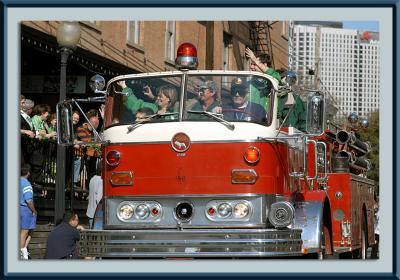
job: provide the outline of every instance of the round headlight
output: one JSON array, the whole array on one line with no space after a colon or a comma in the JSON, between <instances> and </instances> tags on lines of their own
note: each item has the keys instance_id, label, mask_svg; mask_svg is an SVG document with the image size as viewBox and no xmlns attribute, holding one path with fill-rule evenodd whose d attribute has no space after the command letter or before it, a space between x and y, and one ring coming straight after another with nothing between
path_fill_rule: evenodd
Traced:
<instances>
[{"instance_id":1,"label":"round headlight","mask_svg":"<svg viewBox=\"0 0 400 280\"><path fill-rule=\"evenodd\" d=\"M149 216L150 210L148 206L144 204L141 204L137 206L135 210L135 216L140 219L144 219Z\"/></svg>"},{"instance_id":2,"label":"round headlight","mask_svg":"<svg viewBox=\"0 0 400 280\"><path fill-rule=\"evenodd\" d=\"M134 212L134 209L132 205L128 204L122 204L119 208L117 214L118 218L122 220L127 220L131 218Z\"/></svg>"},{"instance_id":3,"label":"round headlight","mask_svg":"<svg viewBox=\"0 0 400 280\"><path fill-rule=\"evenodd\" d=\"M226 203L223 203L219 205L218 209L218 213L220 216L226 218L224 217L229 217L232 213L232 209L231 205L230 205Z\"/></svg>"},{"instance_id":4,"label":"round headlight","mask_svg":"<svg viewBox=\"0 0 400 280\"><path fill-rule=\"evenodd\" d=\"M243 218L247 216L249 212L249 206L245 203L241 202L241 203L236 204L234 208L234 216L237 218Z\"/></svg>"}]
</instances>

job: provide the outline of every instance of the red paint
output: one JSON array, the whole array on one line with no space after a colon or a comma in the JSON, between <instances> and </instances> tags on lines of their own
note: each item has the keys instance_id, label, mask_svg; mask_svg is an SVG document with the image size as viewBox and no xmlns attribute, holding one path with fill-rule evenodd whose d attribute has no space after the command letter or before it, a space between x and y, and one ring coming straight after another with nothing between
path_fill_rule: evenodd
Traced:
<instances>
[{"instance_id":1,"label":"red paint","mask_svg":"<svg viewBox=\"0 0 400 280\"><path fill-rule=\"evenodd\" d=\"M172 148L170 143L161 144L134 144L110 145L105 148L105 154L112 149L120 152L121 158L119 165L114 167L107 166L105 174L105 196L130 195L170 195L177 194L181 195L202 194L235 194L242 193L265 194L283 193L288 190L287 166L282 162L287 162L287 149L285 145L264 143L192 143L189 149L183 153L178 153ZM254 169L259 176L256 184L231 184L231 173L232 169ZM133 171L133 186L111 186L108 179L112 173L121 171ZM258 163L252 165L245 162L243 155L249 146L256 146L260 151L261 157Z\"/></svg>"}]
</instances>

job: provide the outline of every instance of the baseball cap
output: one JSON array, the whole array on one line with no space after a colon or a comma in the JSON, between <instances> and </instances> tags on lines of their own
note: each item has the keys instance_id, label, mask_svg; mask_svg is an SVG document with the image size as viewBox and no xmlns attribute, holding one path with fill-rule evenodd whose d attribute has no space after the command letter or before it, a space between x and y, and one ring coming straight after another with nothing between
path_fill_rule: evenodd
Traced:
<instances>
[{"instance_id":1,"label":"baseball cap","mask_svg":"<svg viewBox=\"0 0 400 280\"><path fill-rule=\"evenodd\" d=\"M216 85L214 81L210 80L206 81L204 81L204 82L200 84L199 89L209 89L213 92L217 91L216 90Z\"/></svg>"},{"instance_id":2,"label":"baseball cap","mask_svg":"<svg viewBox=\"0 0 400 280\"><path fill-rule=\"evenodd\" d=\"M243 79L238 77L238 78L233 79L231 83L231 94L236 94L236 92L243 93L247 93L248 85L247 81Z\"/></svg>"}]
</instances>

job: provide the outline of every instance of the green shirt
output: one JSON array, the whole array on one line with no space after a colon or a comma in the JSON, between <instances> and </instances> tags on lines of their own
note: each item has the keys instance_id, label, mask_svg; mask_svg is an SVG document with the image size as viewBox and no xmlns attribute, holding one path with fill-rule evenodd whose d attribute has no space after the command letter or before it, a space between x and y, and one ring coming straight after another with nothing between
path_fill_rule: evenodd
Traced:
<instances>
[{"instance_id":1,"label":"green shirt","mask_svg":"<svg viewBox=\"0 0 400 280\"><path fill-rule=\"evenodd\" d=\"M45 130L45 124L43 120L41 119L39 115L36 115L32 117L32 122L33 126L37 133L41 130Z\"/></svg>"},{"instance_id":2,"label":"green shirt","mask_svg":"<svg viewBox=\"0 0 400 280\"><path fill-rule=\"evenodd\" d=\"M250 93L251 91L250 100L252 102L261 105L265 110L267 113L269 110L269 96L271 88L271 83L267 81L263 80L264 81L258 81L256 80L250 83ZM268 68L265 73L266 74L271 76L275 78L279 83L281 82L281 78L279 73L273 69L272 68Z\"/></svg>"},{"instance_id":3,"label":"green shirt","mask_svg":"<svg viewBox=\"0 0 400 280\"><path fill-rule=\"evenodd\" d=\"M122 90L123 93L127 95L127 98L124 103L125 107L133 113L131 114L136 114L137 110L144 107L149 108L156 114L158 110L158 106L156 104L147 102L141 99L138 99L134 94L131 88L127 87Z\"/></svg>"},{"instance_id":4,"label":"green shirt","mask_svg":"<svg viewBox=\"0 0 400 280\"><path fill-rule=\"evenodd\" d=\"M295 102L292 111L286 120L283 126L284 127L292 126L293 127L304 132L306 131L306 112L305 107L303 102L298 95L294 94L293 95ZM284 106L288 98L288 94L278 97L278 106L277 110L278 112L277 117L280 121L282 123L289 111L292 106Z\"/></svg>"}]
</instances>

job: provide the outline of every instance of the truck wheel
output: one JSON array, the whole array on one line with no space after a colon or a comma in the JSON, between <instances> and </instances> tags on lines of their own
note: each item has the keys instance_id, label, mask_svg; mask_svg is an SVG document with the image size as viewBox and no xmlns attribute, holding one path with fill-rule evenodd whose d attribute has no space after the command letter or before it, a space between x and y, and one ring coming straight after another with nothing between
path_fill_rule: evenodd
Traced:
<instances>
[{"instance_id":1,"label":"truck wheel","mask_svg":"<svg viewBox=\"0 0 400 280\"><path fill-rule=\"evenodd\" d=\"M367 251L368 247L367 242L367 229L365 217L363 217L363 219L361 231L361 248L358 249L353 252L353 258L356 259L367 259Z\"/></svg>"},{"instance_id":2,"label":"truck wheel","mask_svg":"<svg viewBox=\"0 0 400 280\"><path fill-rule=\"evenodd\" d=\"M321 231L321 246L320 251L321 252L317 253L317 259L322 259L320 260L327 258L327 254L331 254L332 253L331 248L331 237L330 232L328 226L324 223L323 227Z\"/></svg>"}]
</instances>

